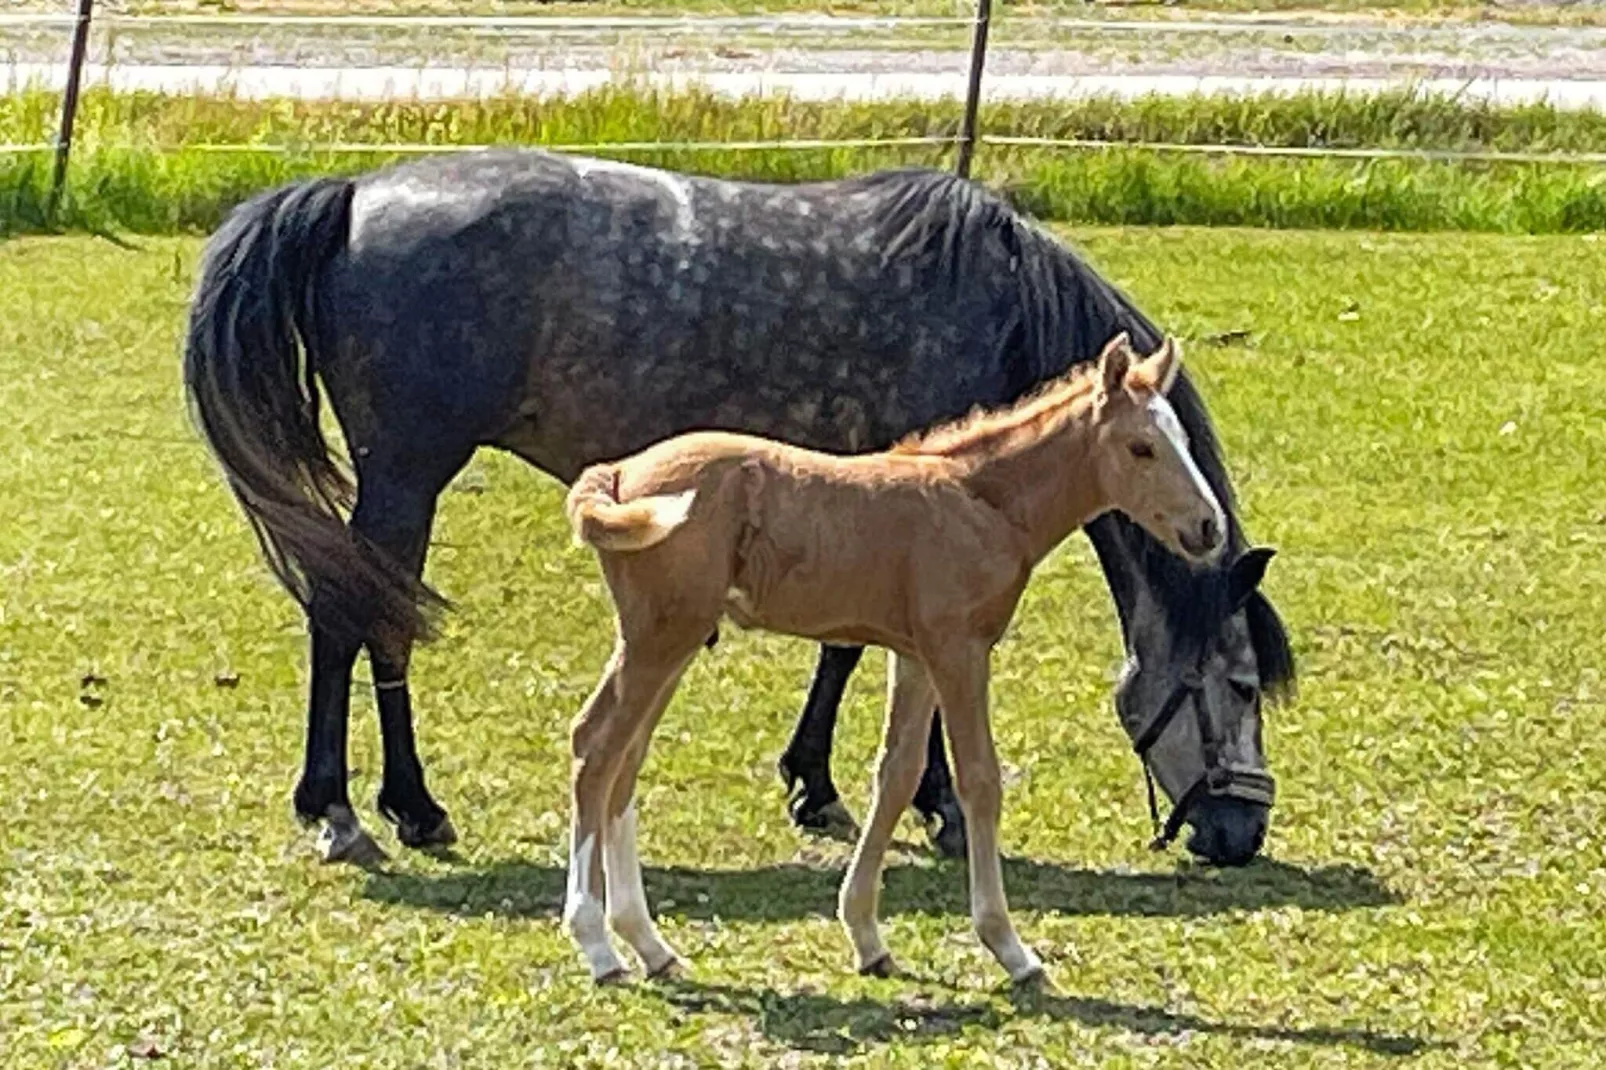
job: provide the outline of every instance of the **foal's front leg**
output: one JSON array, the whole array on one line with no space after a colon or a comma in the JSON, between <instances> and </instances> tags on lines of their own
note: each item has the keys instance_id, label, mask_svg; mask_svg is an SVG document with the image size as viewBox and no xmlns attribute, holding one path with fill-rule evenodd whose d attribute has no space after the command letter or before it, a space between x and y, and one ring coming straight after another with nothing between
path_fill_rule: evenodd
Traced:
<instances>
[{"instance_id":1,"label":"foal's front leg","mask_svg":"<svg viewBox=\"0 0 1606 1070\"><path fill-rule=\"evenodd\" d=\"M893 959L881 939L877 920L882 867L886 850L898 820L912 799L922 770L927 721L936 695L927 671L918 661L889 652L887 717L872 808L839 894L839 917L854 948L856 966L861 973L889 977L895 970Z\"/></svg>"},{"instance_id":2,"label":"foal's front leg","mask_svg":"<svg viewBox=\"0 0 1606 1070\"><path fill-rule=\"evenodd\" d=\"M971 911L973 924L980 939L1016 983L1029 982L1044 972L1039 958L1022 943L1009 917L997 841L1002 792L1001 771L992 736L988 711L989 654L985 646L966 650L932 667L953 752L956 787L968 826Z\"/></svg>"}]
</instances>

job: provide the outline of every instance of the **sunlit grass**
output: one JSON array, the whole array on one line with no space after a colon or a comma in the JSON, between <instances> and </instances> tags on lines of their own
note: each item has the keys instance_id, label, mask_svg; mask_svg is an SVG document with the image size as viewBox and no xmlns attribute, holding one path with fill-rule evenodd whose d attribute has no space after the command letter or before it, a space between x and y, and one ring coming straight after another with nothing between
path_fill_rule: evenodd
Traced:
<instances>
[{"instance_id":1,"label":"sunlit grass","mask_svg":"<svg viewBox=\"0 0 1606 1070\"><path fill-rule=\"evenodd\" d=\"M250 537L183 416L176 355L197 242L147 238L127 252L93 239L18 239L0 247L0 792L0 1065L97 1068L153 1047L179 1066L827 1065L1355 1066L1591 1066L1606 1039L1606 856L1600 629L1606 617L1606 517L1598 468L1606 446L1606 369L1589 348L1606 310L1606 250L1585 239L1126 230L1077 231L1094 261L1181 335L1221 430L1254 535L1280 548L1267 588L1288 619L1305 672L1300 702L1270 715L1266 742L1281 789L1266 860L1245 871L1206 872L1148 852L1139 772L1108 706L1118 633L1089 550L1077 539L1045 565L997 659L996 726L1009 777L1003 835L1017 920L1062 989L1057 998L1012 1003L966 927L962 871L912 851L895 855L885 898L890 942L912 979L859 981L831 914L844 848L804 841L787 826L774 769L813 657L807 644L732 632L694 667L657 736L640 795L649 894L694 970L691 984L594 992L556 919L565 858L565 731L609 649L609 613L590 558L566 547L556 484L500 456L484 456L444 500L430 576L461 608L416 664L421 745L437 792L465 835L457 860L401 856L384 876L319 867L287 801L301 752L305 642L293 606L266 579ZM880 658L869 658L845 708L836 772L861 812L879 718ZM369 698L358 688L353 792L368 814L379 760ZM1210 339L1242 329L1248 344L1218 347Z\"/></svg>"},{"instance_id":2,"label":"sunlit grass","mask_svg":"<svg viewBox=\"0 0 1606 1070\"><path fill-rule=\"evenodd\" d=\"M773 99L736 101L701 93L652 96L625 87L556 102L502 97L482 102L303 103L173 95L90 93L85 100L61 227L157 233L211 229L229 207L258 189L311 173L363 171L398 158L390 152L333 153L316 148L328 144L536 145L914 137L952 138L960 126L957 105L920 103L832 104ZM978 175L1042 218L1089 223L1186 224L1562 233L1606 229L1606 192L1599 167L1539 164L1208 158L1130 148L1074 151L984 146L977 156ZM1511 108L1398 93L1377 96L1305 94L1289 98L1165 98L999 105L987 109L982 129L994 135L1169 143L1538 152L1606 152L1606 116L1540 106ZM639 162L701 173L781 181L827 178L899 165L951 166L952 148L942 145L870 149L598 150ZM45 230L49 156L0 156L0 233ZM0 97L0 141L46 143L54 136L56 96L29 91ZM200 145L280 147L284 152L210 152Z\"/></svg>"}]
</instances>

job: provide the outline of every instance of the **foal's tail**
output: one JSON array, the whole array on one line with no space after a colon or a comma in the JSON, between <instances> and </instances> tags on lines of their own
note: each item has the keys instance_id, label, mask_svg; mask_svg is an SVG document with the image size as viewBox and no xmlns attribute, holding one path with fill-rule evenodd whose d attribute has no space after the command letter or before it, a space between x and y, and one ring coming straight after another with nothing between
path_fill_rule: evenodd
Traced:
<instances>
[{"instance_id":1,"label":"foal's tail","mask_svg":"<svg viewBox=\"0 0 1606 1070\"><path fill-rule=\"evenodd\" d=\"M328 178L298 183L259 196L236 209L207 245L192 303L183 374L192 414L256 533L269 567L319 626L356 638L406 641L428 635L426 609L440 602L413 574L349 528L344 518L353 497L353 482L337 464L320 429L320 396L315 374L332 341L317 282L326 264L347 245L353 185L350 180Z\"/></svg>"},{"instance_id":2,"label":"foal's tail","mask_svg":"<svg viewBox=\"0 0 1606 1070\"><path fill-rule=\"evenodd\" d=\"M598 465L585 470L571 488L566 500L565 511L577 543L608 551L627 552L643 550L659 544L686 521L696 494L694 489L671 495L650 496L622 503L616 497L617 469L609 465Z\"/></svg>"}]
</instances>

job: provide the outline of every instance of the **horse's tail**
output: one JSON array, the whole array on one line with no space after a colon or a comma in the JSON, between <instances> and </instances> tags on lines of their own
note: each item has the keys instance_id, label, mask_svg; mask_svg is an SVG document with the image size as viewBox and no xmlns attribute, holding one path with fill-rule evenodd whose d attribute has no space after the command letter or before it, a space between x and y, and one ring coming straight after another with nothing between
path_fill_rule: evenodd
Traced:
<instances>
[{"instance_id":1,"label":"horse's tail","mask_svg":"<svg viewBox=\"0 0 1606 1070\"><path fill-rule=\"evenodd\" d=\"M210 241L204 253L191 310L183 373L191 411L255 532L270 568L317 625L353 638L408 641L429 635L428 610L441 603L414 575L349 527L344 516L354 496L353 482L337 462L320 428L320 396L315 375L331 343L317 285L322 268L347 244L353 185L348 179L316 179L265 193L237 208Z\"/></svg>"},{"instance_id":2,"label":"horse's tail","mask_svg":"<svg viewBox=\"0 0 1606 1070\"><path fill-rule=\"evenodd\" d=\"M614 552L631 552L647 549L660 543L686 522L696 494L694 489L671 495L650 496L622 503L616 497L616 469L608 464L587 468L571 487L564 507L576 543Z\"/></svg>"}]
</instances>

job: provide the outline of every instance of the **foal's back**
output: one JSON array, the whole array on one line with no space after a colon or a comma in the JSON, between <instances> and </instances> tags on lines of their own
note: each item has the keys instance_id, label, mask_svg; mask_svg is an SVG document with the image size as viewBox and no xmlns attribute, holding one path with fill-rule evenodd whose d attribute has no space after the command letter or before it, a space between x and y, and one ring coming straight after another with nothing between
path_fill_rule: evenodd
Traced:
<instances>
[{"instance_id":1,"label":"foal's back","mask_svg":"<svg viewBox=\"0 0 1606 1070\"><path fill-rule=\"evenodd\" d=\"M832 455L746 435L704 432L666 441L614 466L619 502L695 492L684 531L647 551L604 556L615 595L682 598L701 588L698 602L719 601L719 610L741 625L828 641L876 644L907 651L920 628L938 625L933 613L966 614L1008 592L1019 574L1014 532L996 511L966 491L957 463L945 457L900 454Z\"/></svg>"}]
</instances>

